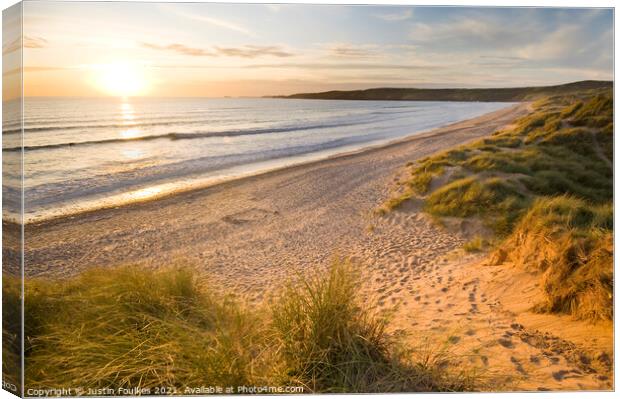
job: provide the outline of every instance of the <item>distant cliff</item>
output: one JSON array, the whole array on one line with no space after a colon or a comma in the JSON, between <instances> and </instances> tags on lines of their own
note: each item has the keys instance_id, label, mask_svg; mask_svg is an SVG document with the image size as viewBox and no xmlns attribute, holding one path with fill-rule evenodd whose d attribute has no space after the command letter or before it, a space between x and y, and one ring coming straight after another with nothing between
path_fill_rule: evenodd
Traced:
<instances>
[{"instance_id":1,"label":"distant cliff","mask_svg":"<svg viewBox=\"0 0 620 399\"><path fill-rule=\"evenodd\" d=\"M313 93L302 93L285 96L270 96L277 98L308 99L343 100L368 100L435 101L477 101L500 102L523 101L542 96L561 94L567 94L572 92L592 89L611 88L614 82L609 81L602 81L586 80L561 85L551 86L508 88L487 88L465 89L461 88L447 89L396 88L377 88L361 90L341 91L332 91Z\"/></svg>"}]
</instances>

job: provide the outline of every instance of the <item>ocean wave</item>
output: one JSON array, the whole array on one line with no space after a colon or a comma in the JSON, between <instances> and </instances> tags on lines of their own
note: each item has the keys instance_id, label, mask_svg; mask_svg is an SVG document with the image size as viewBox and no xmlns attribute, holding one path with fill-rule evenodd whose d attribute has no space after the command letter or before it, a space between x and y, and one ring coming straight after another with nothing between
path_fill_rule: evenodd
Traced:
<instances>
[{"instance_id":1,"label":"ocean wave","mask_svg":"<svg viewBox=\"0 0 620 399\"><path fill-rule=\"evenodd\" d=\"M249 135L260 135L278 133L313 130L365 124L366 122L357 122L353 123L346 123L324 124L301 126L294 126L278 128L253 129L212 132L184 133L168 133L157 135L150 135L121 138L115 138L96 140L47 144L28 146L22 148L27 151L33 151L49 149L68 148L82 146L89 146L105 144L110 144L141 141L149 141L166 139L173 140L185 140L224 137L233 137ZM10 152L20 151L22 146L11 147L3 148L3 151Z\"/></svg>"}]
</instances>

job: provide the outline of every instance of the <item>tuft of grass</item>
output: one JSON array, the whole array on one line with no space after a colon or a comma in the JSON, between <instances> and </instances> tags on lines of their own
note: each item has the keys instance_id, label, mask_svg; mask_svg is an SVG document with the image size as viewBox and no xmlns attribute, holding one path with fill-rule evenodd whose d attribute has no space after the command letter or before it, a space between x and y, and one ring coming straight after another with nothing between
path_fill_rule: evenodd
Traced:
<instances>
[{"instance_id":1,"label":"tuft of grass","mask_svg":"<svg viewBox=\"0 0 620 399\"><path fill-rule=\"evenodd\" d=\"M375 308L363 302L360 297L361 276L350 261L336 261L326 274L317 274L289 284L272 308L273 325L280 344L280 353L285 366L286 384L301 384L313 392L400 392L466 390L471 389L472 381L462 375L450 373L441 362L413 357L386 332L387 321L379 316Z\"/></svg>"},{"instance_id":2,"label":"tuft of grass","mask_svg":"<svg viewBox=\"0 0 620 399\"><path fill-rule=\"evenodd\" d=\"M539 198L534 204L499 250L514 262L522 267L541 273L545 301L535 306L536 311L571 314L577 318L595 321L613 319L613 212L611 204L601 205L593 205L577 198L565 196Z\"/></svg>"},{"instance_id":3,"label":"tuft of grass","mask_svg":"<svg viewBox=\"0 0 620 399\"><path fill-rule=\"evenodd\" d=\"M75 386L95 388L143 388L168 387L168 393L187 394L186 387L207 385L232 386L303 386L306 392L393 392L467 390L474 389L471 376L452 372L442 363L422 360L415 356L386 331L386 321L359 297L360 277L349 261L336 261L327 272L291 281L280 295L268 305L251 308L229 295L211 290L206 280L197 277L187 268L152 271L129 267L110 269L92 269L72 278L60 281L38 278L28 280L25 285L26 345L26 388L59 388ZM2 287L5 300L11 300L16 284L6 284ZM19 359L20 348L9 347L11 354Z\"/></svg>"},{"instance_id":4,"label":"tuft of grass","mask_svg":"<svg viewBox=\"0 0 620 399\"><path fill-rule=\"evenodd\" d=\"M481 216L485 221L488 227L492 228L497 234L504 235L518 218L521 212L526 205L528 200L512 182L497 178L492 178L481 180L474 177L467 177L452 182L438 189L429 196L426 202L425 210L435 216L451 216L460 217Z\"/></svg>"},{"instance_id":5,"label":"tuft of grass","mask_svg":"<svg viewBox=\"0 0 620 399\"><path fill-rule=\"evenodd\" d=\"M187 268L153 272L134 268L122 268L114 270L93 269L65 282L54 282L42 279L27 281L25 306L26 322L26 387L46 388L79 386L97 388L114 388L173 387L180 390L187 386L199 386L205 383L222 386L252 384L262 379L254 371L266 368L268 359L262 356L265 339L261 319L252 315L230 297L217 297L207 289L203 289L193 274Z\"/></svg>"},{"instance_id":6,"label":"tuft of grass","mask_svg":"<svg viewBox=\"0 0 620 399\"><path fill-rule=\"evenodd\" d=\"M482 237L478 236L476 236L471 240L467 242L463 245L463 249L467 252L478 252L482 251L487 243Z\"/></svg>"},{"instance_id":7,"label":"tuft of grass","mask_svg":"<svg viewBox=\"0 0 620 399\"><path fill-rule=\"evenodd\" d=\"M274 328L281 341L281 352L288 369L286 373L290 378L292 383L301 383L312 391L351 392L363 392L380 391L389 387L381 386L380 382L385 381L391 385L407 379L402 375L398 377L398 370L390 358L389 345L385 331L385 322L372 314L370 310L361 306L356 299L360 280L349 262L337 263L329 270L326 278L315 276L289 285L284 291L280 301L275 304L272 310ZM297 289L301 285L303 290Z\"/></svg>"}]
</instances>

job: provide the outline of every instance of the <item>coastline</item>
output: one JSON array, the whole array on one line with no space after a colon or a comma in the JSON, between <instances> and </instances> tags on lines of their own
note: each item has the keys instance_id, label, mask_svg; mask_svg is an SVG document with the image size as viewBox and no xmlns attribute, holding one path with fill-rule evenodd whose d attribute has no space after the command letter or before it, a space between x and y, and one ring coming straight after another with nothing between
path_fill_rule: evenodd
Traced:
<instances>
[{"instance_id":1,"label":"coastline","mask_svg":"<svg viewBox=\"0 0 620 399\"><path fill-rule=\"evenodd\" d=\"M405 163L487 135L511 123L527 111L527 103L515 106L382 146L221 183L210 187L123 206L97 210L26 225L25 276L63 277L76 274L90 267L135 264L153 268L182 263L217 276L223 287L237 289L236 283L254 285L252 295L256 300L271 286L277 286L290 272L329 263L333 255L357 243L367 224L367 217L389 194L390 182ZM235 263L236 267L228 267L226 263Z\"/></svg>"},{"instance_id":2,"label":"coastline","mask_svg":"<svg viewBox=\"0 0 620 399\"><path fill-rule=\"evenodd\" d=\"M530 103L524 102L510 106L476 117L449 124L436 128L412 134L399 138L350 150L322 156L314 157L310 154L294 157L299 159L308 158L312 159L282 164L281 160L265 161L266 164L272 163L278 165L273 167L251 172L243 172L227 177L218 177L198 179L202 182L180 188L148 195L143 198L127 200L123 203L112 203L105 205L94 206L69 212L63 212L56 215L52 214L44 217L33 217L23 223L27 226L40 226L67 218L72 218L103 211L141 205L171 197L181 196L198 191L207 190L236 182L242 183L245 179L253 179L280 173L284 173L295 168L302 168L329 162L340 159L344 159L378 151L388 150L393 147L417 140L423 140L431 137L449 134L471 123L477 123L482 120L492 122L496 118L501 118L508 113L515 112ZM6 224L17 224L12 217L5 217L2 222ZM115 194L114 197L131 197L132 192L125 194ZM174 186L174 183L163 183L155 186ZM149 191L147 188L138 190L136 192ZM100 200L92 200L92 202L100 203ZM243 169L244 166L232 169Z\"/></svg>"},{"instance_id":3,"label":"coastline","mask_svg":"<svg viewBox=\"0 0 620 399\"><path fill-rule=\"evenodd\" d=\"M293 277L327 269L336 257L349 257L362 274L364 283L359 287L362 300L377 304L378 311L390 318L389 333L402 334L413 345L450 345L450 350L466 364L485 373L505 390L608 390L613 373L608 367L608 354L613 353L612 326L604 323L595 326L563 316L534 314L530 310L541 294L534 276L509 264L494 267L484 264L485 255L467 253L462 249L474 232L467 223L442 228L414 201L382 217L372 212L388 198L405 169L405 163L479 139L510 125L529 110L526 103L382 146L268 172L146 202L80 214L26 227L25 278L43 277L53 281L72 277L92 267L104 268L131 265L147 271L174 266L189 267L211 290L231 293L250 304L262 304L282 289L283 283ZM598 372L578 368L581 355L597 363ZM597 339L590 339L595 330Z\"/></svg>"}]
</instances>

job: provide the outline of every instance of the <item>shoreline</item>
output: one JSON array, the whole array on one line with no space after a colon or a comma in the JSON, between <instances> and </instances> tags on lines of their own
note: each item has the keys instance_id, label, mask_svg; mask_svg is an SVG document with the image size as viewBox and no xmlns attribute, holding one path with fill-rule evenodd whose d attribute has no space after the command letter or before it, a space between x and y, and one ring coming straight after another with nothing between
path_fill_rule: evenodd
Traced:
<instances>
[{"instance_id":1,"label":"shoreline","mask_svg":"<svg viewBox=\"0 0 620 399\"><path fill-rule=\"evenodd\" d=\"M541 301L537 277L510 264L495 266L485 264L486 254L469 254L462 248L476 232L472 224L440 226L414 201L382 217L372 212L390 196L406 170L406 163L477 140L511 124L528 111L528 104L523 104L381 147L274 171L152 201L88 213L28 227L25 260L25 277L63 281L91 268L130 266L147 271L170 267L188 267L215 292L232 293L246 304L260 306L282 288L284 282L307 273L326 271L336 257L348 257L364 278L359 288L362 301L374 304L380 314L390 315L389 334L401 334L413 347L427 343L446 344L464 365L488 372L509 390L609 390L614 370L608 370L609 355L613 356L613 338L609 322L594 326L560 315L542 315L530 312L533 305ZM596 368L594 372L579 362L583 358L591 359Z\"/></svg>"},{"instance_id":2,"label":"shoreline","mask_svg":"<svg viewBox=\"0 0 620 399\"><path fill-rule=\"evenodd\" d=\"M170 198L213 189L217 187L238 183L242 184L246 180L267 177L273 174L286 173L295 169L309 167L338 160L386 150L404 144L433 137L437 137L457 131L464 126L482 120L493 119L503 116L508 113L517 112L528 106L529 102L520 102L483 115L412 134L385 142L343 152L319 157L311 160L277 166L272 168L229 177L214 177L201 184L200 183L180 189L153 195L143 199L138 199L119 204L104 205L99 207L40 218L35 218L29 221L24 221L24 226L40 226L53 223L67 219L71 219L95 213L137 206ZM12 218L3 218L3 224L20 225ZM162 183L166 185L171 183ZM134 191L143 191L143 189Z\"/></svg>"},{"instance_id":3,"label":"shoreline","mask_svg":"<svg viewBox=\"0 0 620 399\"><path fill-rule=\"evenodd\" d=\"M96 210L26 225L26 275L69 276L91 267L133 264L156 268L170 264L192 264L195 268L220 274L225 286L234 280L244 284L254 279L258 294L273 283L277 284L288 272L329 262L334 254L358 241L368 222L367 215L389 196L394 175L407 163L488 135L507 125L526 113L528 105L524 103L381 146L233 180L208 187L128 205ZM227 263L235 263L235 267L226 267Z\"/></svg>"}]
</instances>

